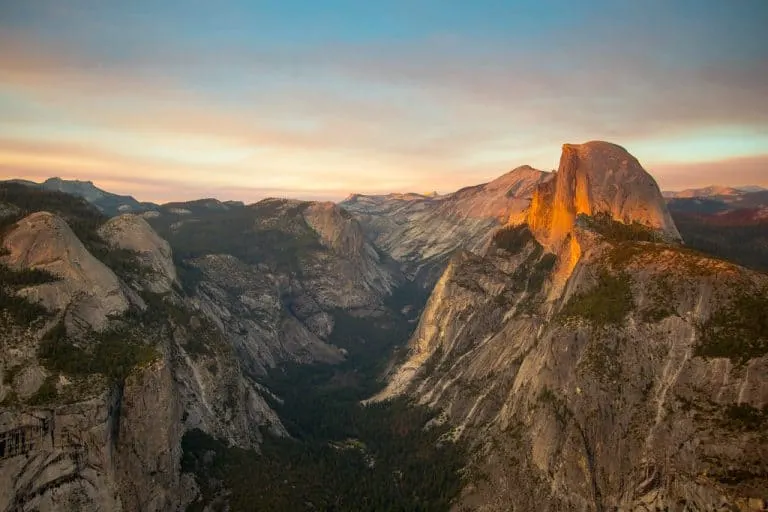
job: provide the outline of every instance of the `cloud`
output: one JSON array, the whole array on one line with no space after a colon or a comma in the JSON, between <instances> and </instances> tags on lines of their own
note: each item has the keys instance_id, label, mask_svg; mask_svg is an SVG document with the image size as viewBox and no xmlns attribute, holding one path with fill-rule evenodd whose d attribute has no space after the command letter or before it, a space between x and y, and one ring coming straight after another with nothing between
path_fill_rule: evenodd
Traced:
<instances>
[{"instance_id":1,"label":"cloud","mask_svg":"<svg viewBox=\"0 0 768 512\"><path fill-rule=\"evenodd\" d=\"M736 130L742 137L760 142L768 125L768 104L764 100L768 60L749 54L726 61L668 59L663 49L677 36L668 35L653 39L647 33L595 28L594 39L575 37L569 45L569 32L552 40L532 40L509 48L489 40L471 41L460 35L407 43L329 44L311 47L185 47L183 41L157 46L155 40L115 49L58 42L14 29L0 31L0 158L3 173L30 176L60 174L113 182L124 193L131 193L131 182L147 198L189 199L208 190L234 194L231 199L271 191L334 199L350 192L377 192L439 189L445 191L488 180L522 163L549 170L558 160L560 143L604 139L620 143L661 173L697 179L693 174L674 174L675 165L663 163L676 141L706 132ZM678 160L698 160L693 143L687 153L677 151ZM706 159L747 156L755 151L744 149L743 154L707 154Z\"/></svg>"}]
</instances>

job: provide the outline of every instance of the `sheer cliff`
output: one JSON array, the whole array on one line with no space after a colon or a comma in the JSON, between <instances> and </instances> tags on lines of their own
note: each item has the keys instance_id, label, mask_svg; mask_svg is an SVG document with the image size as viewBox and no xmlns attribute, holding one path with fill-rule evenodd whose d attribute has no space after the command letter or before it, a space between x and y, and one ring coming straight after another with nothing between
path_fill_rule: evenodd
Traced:
<instances>
[{"instance_id":1,"label":"sheer cliff","mask_svg":"<svg viewBox=\"0 0 768 512\"><path fill-rule=\"evenodd\" d=\"M538 185L530 209L496 233L483 256L466 252L454 256L435 288L411 340L407 360L393 371L379 400L402 394L442 411L442 420L453 426L452 436L472 442L473 452L461 504L473 510L722 510L761 508L768 491L767 443L764 434L768 397L768 326L763 313L768 307L768 276L687 249L677 242L678 235L654 181L628 152L612 144L594 142L581 145L565 145L555 180Z\"/></svg>"}]
</instances>

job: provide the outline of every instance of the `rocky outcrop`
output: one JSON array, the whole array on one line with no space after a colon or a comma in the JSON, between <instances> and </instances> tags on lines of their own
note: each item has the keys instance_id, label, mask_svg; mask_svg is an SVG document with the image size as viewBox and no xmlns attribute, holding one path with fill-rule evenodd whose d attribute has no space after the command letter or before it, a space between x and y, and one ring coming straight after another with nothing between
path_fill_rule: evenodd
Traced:
<instances>
[{"instance_id":1,"label":"rocky outcrop","mask_svg":"<svg viewBox=\"0 0 768 512\"><path fill-rule=\"evenodd\" d=\"M104 395L85 402L44 409L0 411L0 444L3 454L0 458L0 507L4 510L63 510L72 509L92 511L101 510L124 510L115 480L111 478L113 435L110 411L110 396Z\"/></svg>"},{"instance_id":2,"label":"rocky outcrop","mask_svg":"<svg viewBox=\"0 0 768 512\"><path fill-rule=\"evenodd\" d=\"M564 144L559 167L554 180L539 186L534 193L529 212L525 220L537 238L547 247L555 251L572 232L578 215L594 216L603 213L617 221L627 224L638 223L658 231L671 240L680 240L680 236L667 210L659 188L655 181L642 167L637 160L622 147L607 142L593 141L583 144Z\"/></svg>"},{"instance_id":3,"label":"rocky outcrop","mask_svg":"<svg viewBox=\"0 0 768 512\"><path fill-rule=\"evenodd\" d=\"M181 437L187 428L201 428L245 447L251 446L252 436L248 433L257 423L243 425L238 420L242 413L234 415L221 404L221 410L209 413L207 424L196 423L196 406L201 400L189 400L183 391L190 382L186 374L192 365L179 364L168 355L131 374L123 384L96 391L93 396L70 403L63 400L55 400L37 406L23 405L0 409L0 510L65 510L102 511L125 510L158 511L173 510L193 497L181 491L180 459L181 455ZM234 390L243 384L242 377L236 376ZM213 396L207 396L212 403L218 400ZM227 398L241 404L237 397ZM233 383L224 375L224 382Z\"/></svg>"},{"instance_id":4,"label":"rocky outcrop","mask_svg":"<svg viewBox=\"0 0 768 512\"><path fill-rule=\"evenodd\" d=\"M126 312L129 302L117 277L110 269L91 254L63 220L55 215L45 212L38 212L21 219L14 228L4 236L3 246L9 253L0 261L12 268L44 270L59 278L55 281L22 289L19 293L33 301L41 303L50 310L66 311L71 317L99 331L105 327L109 316Z\"/></svg>"},{"instance_id":5,"label":"rocky outcrop","mask_svg":"<svg viewBox=\"0 0 768 512\"><path fill-rule=\"evenodd\" d=\"M680 242L680 236L668 211L658 186L653 178L642 167L637 160L622 147L607 142L593 141L581 145L564 144L558 169L553 180L541 184L536 187L530 206L524 214L510 216L509 225L527 225L539 242L550 252L557 255L558 263L550 298L560 294L577 263L583 250L575 234L577 222L581 216L594 217L611 220L653 233L659 238L671 242Z\"/></svg>"},{"instance_id":6,"label":"rocky outcrop","mask_svg":"<svg viewBox=\"0 0 768 512\"><path fill-rule=\"evenodd\" d=\"M316 231L324 245L339 254L355 257L364 252L366 241L362 231L359 226L346 211L331 202L319 202L317 203L310 203L304 211L304 217L309 225Z\"/></svg>"},{"instance_id":7,"label":"rocky outcrop","mask_svg":"<svg viewBox=\"0 0 768 512\"><path fill-rule=\"evenodd\" d=\"M306 221L319 237L321 244L330 249L330 253L316 253L316 260L308 266L303 285L305 289L314 290L314 299L325 309L337 307L348 309L376 307L402 281L396 269L389 265L366 238L360 225L348 212L333 203L310 203L304 210L303 214Z\"/></svg>"},{"instance_id":8,"label":"rocky outcrop","mask_svg":"<svg viewBox=\"0 0 768 512\"><path fill-rule=\"evenodd\" d=\"M10 437L24 443L14 452L6 451L0 461L0 506L4 510L144 510L161 511L175 508L179 501L179 476L180 440L182 432L181 412L170 382L162 382L171 376L163 362L159 362L131 377L125 387L103 392L89 399L66 405L51 403L44 407L6 410L0 413L0 445L9 446Z\"/></svg>"},{"instance_id":9,"label":"rocky outcrop","mask_svg":"<svg viewBox=\"0 0 768 512\"><path fill-rule=\"evenodd\" d=\"M192 293L195 304L216 322L237 352L243 365L256 375L263 375L270 368L284 362L340 362L343 358L342 351L328 343L335 326L334 316L341 310L354 312L358 315L381 315L385 309L384 301L403 279L397 268L381 254L364 235L360 225L349 213L335 204L279 199L266 199L252 205L226 204L205 200L167 205L148 221L183 253L195 255L184 263L197 275Z\"/></svg>"},{"instance_id":10,"label":"rocky outcrop","mask_svg":"<svg viewBox=\"0 0 768 512\"><path fill-rule=\"evenodd\" d=\"M170 244L159 236L143 218L132 214L124 214L110 219L99 230L99 234L114 247L134 252L138 260L147 272L142 277L142 283L150 291L156 293L165 293L171 290L173 284L178 284L176 270L173 260Z\"/></svg>"},{"instance_id":11,"label":"rocky outcrop","mask_svg":"<svg viewBox=\"0 0 768 512\"><path fill-rule=\"evenodd\" d=\"M636 222L671 241L677 237L654 182L621 150L601 142L578 147L566 146L556 181L539 186L529 214L537 225L510 225L497 232L484 256L460 253L451 262L431 296L410 345L409 357L390 375L387 388L377 400L404 393L443 412L442 420L454 425L453 435L469 441L474 454L467 469L469 482L457 507L484 511L519 510L746 510L768 498L768 469L764 462L768 447L762 432L768 396L766 333L750 312L768 306L768 277L652 237L635 240L628 223ZM578 214L609 214L614 225L575 221ZM569 266L565 282L557 282L563 265ZM723 332L735 333L732 342L724 342ZM571 256L571 244L579 250Z\"/></svg>"},{"instance_id":12,"label":"rocky outcrop","mask_svg":"<svg viewBox=\"0 0 768 512\"><path fill-rule=\"evenodd\" d=\"M523 165L487 184L465 188L453 193L440 196L427 196L416 194L395 194L384 196L352 195L340 204L355 215L375 244L400 264L405 275L429 290L439 277L452 254L460 248L480 253L486 245L494 229L506 223L509 216L521 214L529 205L533 192L537 185L550 179L552 175Z\"/></svg>"}]
</instances>

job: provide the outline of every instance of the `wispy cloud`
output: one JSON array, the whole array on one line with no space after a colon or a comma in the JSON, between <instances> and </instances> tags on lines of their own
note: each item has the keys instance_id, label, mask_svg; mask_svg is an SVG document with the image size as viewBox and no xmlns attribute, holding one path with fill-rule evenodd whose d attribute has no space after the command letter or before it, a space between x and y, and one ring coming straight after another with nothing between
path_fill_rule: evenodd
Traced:
<instances>
[{"instance_id":1,"label":"wispy cloud","mask_svg":"<svg viewBox=\"0 0 768 512\"><path fill-rule=\"evenodd\" d=\"M767 176L747 172L741 160L761 157L768 134L768 104L765 100L768 53L744 35L756 22L722 14L723 41L711 43L711 18L670 14L653 33L643 29L651 16L642 9L627 6L625 14L636 18L605 22L616 8L609 1L605 15L555 16L540 34L528 29L519 37L505 33L501 24L489 35L464 30L432 32L421 38L380 38L355 44L342 40L313 44L252 40L248 34L193 38L183 31L165 38L140 10L130 13L143 31L137 34L113 21L105 25L51 2L43 15L50 22L64 19L82 32L0 24L0 172L8 176L40 177L57 174L95 180L144 199L180 199L217 193L246 198L270 191L303 197L339 198L349 192L448 190L487 180L525 162L547 170L556 164L561 143L607 138L628 148L664 182L700 181L688 172L674 174L687 165L721 161L735 166L733 180L766 183ZM662 2L649 2L646 9L672 9Z\"/></svg>"}]
</instances>

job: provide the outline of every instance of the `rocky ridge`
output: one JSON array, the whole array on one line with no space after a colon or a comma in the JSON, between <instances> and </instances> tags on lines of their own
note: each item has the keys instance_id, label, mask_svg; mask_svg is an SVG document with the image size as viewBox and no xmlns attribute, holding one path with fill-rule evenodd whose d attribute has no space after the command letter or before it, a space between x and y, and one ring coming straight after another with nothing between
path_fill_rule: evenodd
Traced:
<instances>
[{"instance_id":1,"label":"rocky ridge","mask_svg":"<svg viewBox=\"0 0 768 512\"><path fill-rule=\"evenodd\" d=\"M355 215L374 244L399 263L405 275L428 290L435 284L453 252L462 249L478 252L486 246L493 230L504 224L510 216L522 212L528 207L535 187L551 178L551 174L540 171L527 166L522 166L486 184L465 188L453 193L439 196L412 194L394 194L382 196L352 195L339 204L344 208Z\"/></svg>"},{"instance_id":2,"label":"rocky ridge","mask_svg":"<svg viewBox=\"0 0 768 512\"><path fill-rule=\"evenodd\" d=\"M130 214L124 214L112 218L99 229L99 235L114 247L127 251L133 252L140 263L150 274L145 276L144 284L152 293L166 293L172 290L173 285L178 284L176 269L172 257L172 251L169 243L158 236L146 221L141 217Z\"/></svg>"},{"instance_id":3,"label":"rocky ridge","mask_svg":"<svg viewBox=\"0 0 768 512\"><path fill-rule=\"evenodd\" d=\"M731 197L743 195L747 193L751 193L765 191L766 189L762 187L753 185L752 186L734 187L715 185L700 188L687 189L679 191L663 191L663 196L667 199L672 199L676 198L683 199L698 198L721 197Z\"/></svg>"},{"instance_id":4,"label":"rocky ridge","mask_svg":"<svg viewBox=\"0 0 768 512\"><path fill-rule=\"evenodd\" d=\"M335 324L335 315L341 311L359 316L377 316L389 314L382 302L402 280L397 268L386 261L364 236L359 223L346 212L332 203L313 203L291 200L267 199L253 205L224 204L211 200L164 207L148 216L148 222L174 246L180 264L186 269L187 285L195 303L216 321L248 370L261 375L282 362L330 362L343 360L342 350L327 343Z\"/></svg>"},{"instance_id":5,"label":"rocky ridge","mask_svg":"<svg viewBox=\"0 0 768 512\"><path fill-rule=\"evenodd\" d=\"M96 187L92 181L68 180L57 177L52 177L41 183L25 180L9 180L5 182L23 185L50 191L61 192L81 197L96 207L103 213L109 216L118 215L124 213L137 213L156 210L159 206L148 202L140 202L131 196L120 195L111 193Z\"/></svg>"}]
</instances>

